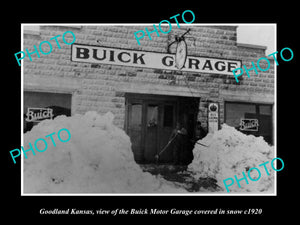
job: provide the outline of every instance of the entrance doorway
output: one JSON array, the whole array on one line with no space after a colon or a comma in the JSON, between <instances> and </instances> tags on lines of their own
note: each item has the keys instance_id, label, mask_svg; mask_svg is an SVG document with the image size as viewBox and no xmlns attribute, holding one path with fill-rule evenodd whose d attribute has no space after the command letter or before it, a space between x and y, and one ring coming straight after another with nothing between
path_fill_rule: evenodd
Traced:
<instances>
[{"instance_id":1,"label":"entrance doorway","mask_svg":"<svg viewBox=\"0 0 300 225\"><path fill-rule=\"evenodd\" d=\"M137 163L151 163L155 162L155 155L159 153L167 144L170 139L172 132L175 128L177 122L180 122L187 131L190 139L194 138L195 134L195 128L199 105L199 98L184 97L155 95L135 94L128 94L125 95L126 101L126 110L125 129L131 140L133 153L134 153L134 158ZM161 155L160 154L159 161L161 163L171 163L173 160L173 153L172 151L174 146L171 143Z\"/></svg>"}]
</instances>

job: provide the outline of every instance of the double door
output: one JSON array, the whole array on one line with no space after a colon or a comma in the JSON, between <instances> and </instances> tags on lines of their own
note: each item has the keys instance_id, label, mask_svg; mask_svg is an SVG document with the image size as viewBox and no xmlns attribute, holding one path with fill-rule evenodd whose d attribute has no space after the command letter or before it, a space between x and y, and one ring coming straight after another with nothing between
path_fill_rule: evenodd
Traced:
<instances>
[{"instance_id":1,"label":"double door","mask_svg":"<svg viewBox=\"0 0 300 225\"><path fill-rule=\"evenodd\" d=\"M133 153L136 161L140 163L150 163L155 162L155 155L161 151L168 142L174 128L175 128L177 107L177 102L164 99L136 98L133 97L128 99L126 103L127 107L127 115L126 130L131 139ZM160 156L160 162L164 162L167 163L172 161L172 146L170 145Z\"/></svg>"},{"instance_id":2,"label":"double door","mask_svg":"<svg viewBox=\"0 0 300 225\"><path fill-rule=\"evenodd\" d=\"M159 153L168 143L178 121L188 130L189 139L193 137L197 116L199 99L191 98L186 98L175 96L142 95L135 94L126 94L126 110L125 129L131 140L135 161L139 163L151 163L155 162L155 155ZM159 163L171 163L173 160L173 152L174 146L172 142L162 153L159 158Z\"/></svg>"}]
</instances>

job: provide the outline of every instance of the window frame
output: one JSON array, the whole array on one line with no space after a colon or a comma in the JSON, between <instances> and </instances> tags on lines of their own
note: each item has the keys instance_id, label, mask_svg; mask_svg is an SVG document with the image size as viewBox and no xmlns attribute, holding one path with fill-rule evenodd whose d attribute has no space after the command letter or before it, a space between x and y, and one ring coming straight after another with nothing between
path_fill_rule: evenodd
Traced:
<instances>
[{"instance_id":1,"label":"window frame","mask_svg":"<svg viewBox=\"0 0 300 225\"><path fill-rule=\"evenodd\" d=\"M227 104L237 104L254 105L255 107L255 114L258 118L261 115L266 115L264 114L260 114L260 106L269 106L271 109L271 115L270 115L272 119L271 124L271 131L272 139L271 143L273 146L275 137L274 134L274 103L264 103L254 102L236 101L224 100L224 118L223 123L226 123L227 115L227 109L226 111ZM241 130L240 132L242 132Z\"/></svg>"},{"instance_id":2,"label":"window frame","mask_svg":"<svg viewBox=\"0 0 300 225\"><path fill-rule=\"evenodd\" d=\"M259 105L260 106L270 106L271 108L271 114L273 118L273 105L275 104L271 103L258 103L252 102L236 101L230 101L226 100L228 101L224 101L224 123L226 123L227 114L226 107L227 104L239 104L254 105L255 107L255 113L256 115L260 115Z\"/></svg>"}]
</instances>

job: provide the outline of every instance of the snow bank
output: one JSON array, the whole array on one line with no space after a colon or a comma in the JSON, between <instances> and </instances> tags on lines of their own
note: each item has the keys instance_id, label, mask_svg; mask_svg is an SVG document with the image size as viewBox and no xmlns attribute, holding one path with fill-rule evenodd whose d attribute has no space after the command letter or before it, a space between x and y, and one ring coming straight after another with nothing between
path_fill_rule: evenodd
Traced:
<instances>
[{"instance_id":1,"label":"snow bank","mask_svg":"<svg viewBox=\"0 0 300 225\"><path fill-rule=\"evenodd\" d=\"M241 187L240 189L235 181L233 185L229 187L230 193L235 192L273 192L274 184L274 171L271 169L270 162L274 157L274 147L270 146L264 141L262 137L256 137L252 135L246 135L223 123L222 129L213 134L209 134L199 142L208 146L206 147L196 144L193 151L194 157L193 161L187 169L194 173L195 179L210 177L217 180L217 184L226 191L223 180L230 177L234 179L234 174L239 178L243 177L242 171L247 175L250 168L255 167L259 169L261 173L261 178L257 181L251 181L248 177L249 184L246 184L245 180L240 181ZM267 161L270 161L267 165L268 170L271 175L268 177L263 166L259 167L259 165ZM258 174L256 170L252 170L250 173L252 180L258 178Z\"/></svg>"},{"instance_id":2,"label":"snow bank","mask_svg":"<svg viewBox=\"0 0 300 225\"><path fill-rule=\"evenodd\" d=\"M29 142L33 145L36 139L43 138L48 142L48 149L44 152L36 152L35 157L31 152L27 152L28 158L23 160L24 164L24 171L23 175L24 183L24 193L153 193L166 192L170 193L181 192L187 192L183 189L177 188L170 182L142 171L140 167L135 163L132 152L130 138L126 135L124 131L113 125L113 116L110 112L102 116L94 112L88 112L84 115L76 115L71 117L61 116L57 117L53 120L44 120L24 135L24 149L29 149ZM56 147L53 146L50 137L46 138L44 137L63 128L70 130L71 138L69 142L63 143L59 141L57 135L53 135ZM41 141L36 143L39 149L44 149L45 145ZM63 133L61 133L61 137L64 141L67 137L63 137Z\"/></svg>"}]
</instances>

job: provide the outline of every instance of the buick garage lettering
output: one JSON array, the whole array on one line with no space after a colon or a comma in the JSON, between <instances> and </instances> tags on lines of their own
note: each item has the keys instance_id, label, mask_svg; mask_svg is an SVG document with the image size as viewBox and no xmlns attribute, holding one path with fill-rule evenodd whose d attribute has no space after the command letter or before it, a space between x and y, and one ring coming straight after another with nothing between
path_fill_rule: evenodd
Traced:
<instances>
[{"instance_id":1,"label":"buick garage lettering","mask_svg":"<svg viewBox=\"0 0 300 225\"><path fill-rule=\"evenodd\" d=\"M98 46L94 46L78 44L72 44L71 61L76 62L93 63L97 63L115 65L130 66L148 68L171 70L178 70L175 66L175 55L171 54L167 54L155 52L150 52L133 50L114 48ZM186 62L181 71L193 72L214 73L221 74L232 75L233 70L241 66L241 60L236 60L222 59L201 57L193 56L188 56Z\"/></svg>"}]
</instances>

